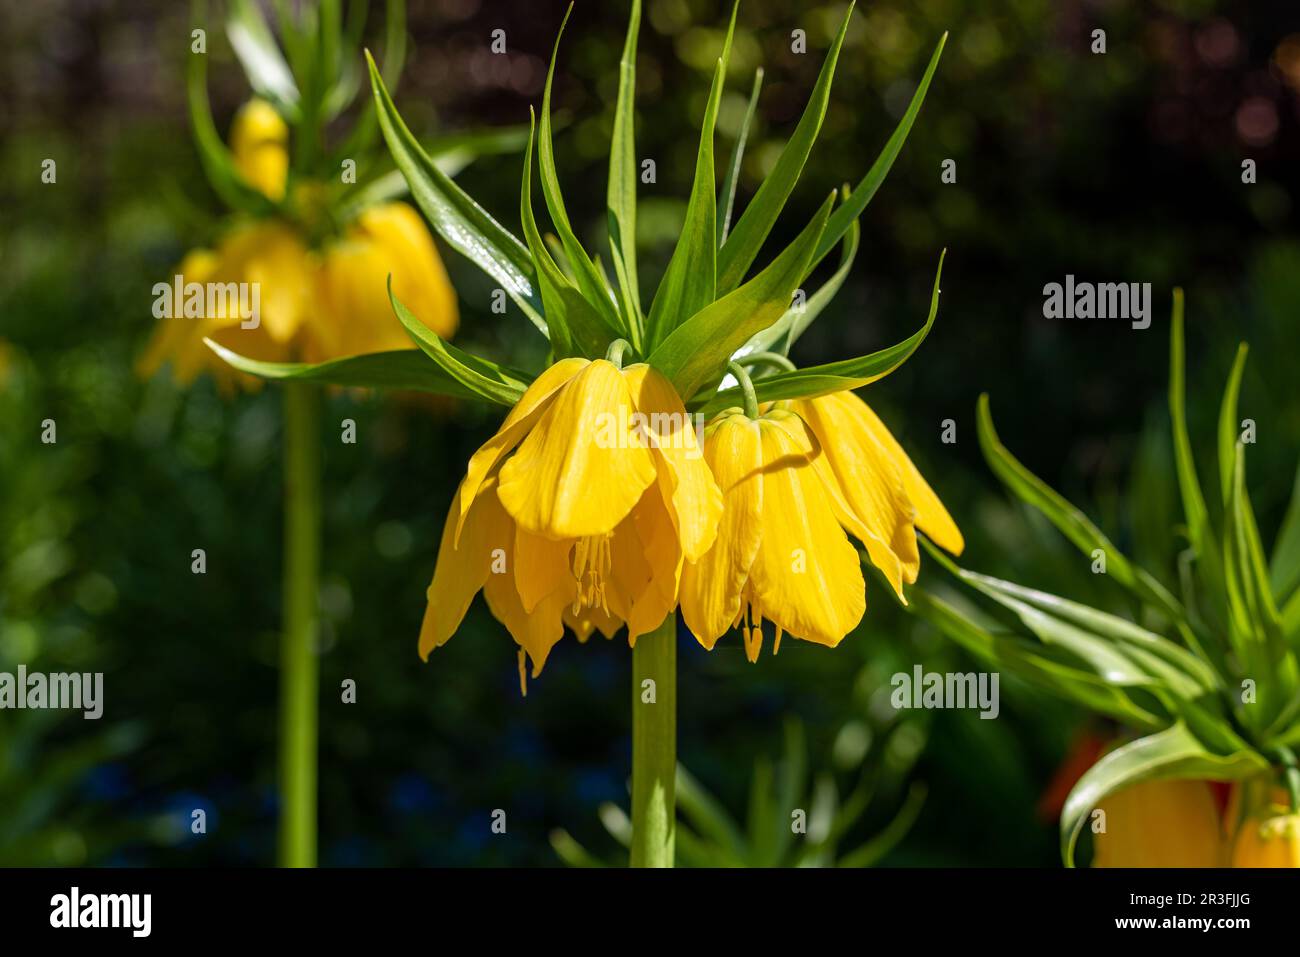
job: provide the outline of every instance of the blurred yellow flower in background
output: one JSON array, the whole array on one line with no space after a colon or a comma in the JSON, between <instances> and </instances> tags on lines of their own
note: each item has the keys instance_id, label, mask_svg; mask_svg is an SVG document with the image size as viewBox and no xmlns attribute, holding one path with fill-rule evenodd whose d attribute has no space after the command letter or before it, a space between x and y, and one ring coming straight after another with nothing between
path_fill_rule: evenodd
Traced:
<instances>
[{"instance_id":1,"label":"blurred yellow flower in background","mask_svg":"<svg viewBox=\"0 0 1300 957\"><path fill-rule=\"evenodd\" d=\"M207 337L242 355L265 361L319 361L353 355L414 347L393 314L388 297L388 276L392 274L393 291L440 337L451 337L458 325L458 302L430 233L418 213L404 202L387 202L364 209L337 233L314 243L305 226L290 216L240 221L229 227L214 250L194 250L183 259L178 271L184 283L248 284L258 289L259 313L255 326L233 308L210 310L199 319L176 316L162 319L138 363L138 373L148 377L169 361L174 379L185 386L207 371L227 390L236 383L255 388L256 379L232 369L203 345ZM288 127L270 104L254 98L237 113L229 139L240 177L272 201L294 198L285 212L299 211L314 217L315 184L302 183L289 190Z\"/></svg>"},{"instance_id":2,"label":"blurred yellow flower in background","mask_svg":"<svg viewBox=\"0 0 1300 957\"><path fill-rule=\"evenodd\" d=\"M1223 867L1226 863L1219 812L1211 789L1205 781L1164 779L1139 782L1106 797L1098 806L1104 813L1105 830L1094 835L1094 867Z\"/></svg>"},{"instance_id":3,"label":"blurred yellow flower in background","mask_svg":"<svg viewBox=\"0 0 1300 957\"><path fill-rule=\"evenodd\" d=\"M1300 868L1300 814L1285 811L1282 807L1275 806L1264 813L1247 818L1243 823L1235 840L1232 855L1232 866L1240 868Z\"/></svg>"}]
</instances>

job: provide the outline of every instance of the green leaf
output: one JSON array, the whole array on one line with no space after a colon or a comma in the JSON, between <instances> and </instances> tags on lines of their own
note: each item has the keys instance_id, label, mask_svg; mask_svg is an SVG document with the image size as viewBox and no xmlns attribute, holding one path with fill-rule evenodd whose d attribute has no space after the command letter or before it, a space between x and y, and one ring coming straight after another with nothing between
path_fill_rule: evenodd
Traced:
<instances>
[{"instance_id":1,"label":"green leaf","mask_svg":"<svg viewBox=\"0 0 1300 957\"><path fill-rule=\"evenodd\" d=\"M1107 574L1176 621L1186 620L1185 613L1174 597L1148 573L1131 564L1106 535L1079 510L1020 463L1000 442L991 418L988 395L983 393L978 401L977 420L979 441L986 460L999 479L1020 499L1040 512L1085 554L1090 555L1099 548L1105 553Z\"/></svg>"},{"instance_id":2,"label":"green leaf","mask_svg":"<svg viewBox=\"0 0 1300 957\"><path fill-rule=\"evenodd\" d=\"M713 387L719 381L732 354L755 334L773 323L784 313L801 278L806 272L808 261L827 220L834 198L832 193L804 230L768 267L738 289L700 310L676 328L650 356L648 362L671 379L680 396L689 401L698 391Z\"/></svg>"},{"instance_id":3,"label":"green leaf","mask_svg":"<svg viewBox=\"0 0 1300 957\"><path fill-rule=\"evenodd\" d=\"M388 281L389 298L397 316L411 338L445 373L478 396L508 406L513 406L519 401L528 385L527 377L521 373L465 352L446 342L416 317L392 292L391 274Z\"/></svg>"},{"instance_id":4,"label":"green leaf","mask_svg":"<svg viewBox=\"0 0 1300 957\"><path fill-rule=\"evenodd\" d=\"M539 232L533 212L531 195L533 132L530 127L521 194L521 214L526 242L538 269L539 286L549 323L551 346L557 359L577 355L601 355L618 335L606 325L603 319L556 264Z\"/></svg>"},{"instance_id":5,"label":"green leaf","mask_svg":"<svg viewBox=\"0 0 1300 957\"><path fill-rule=\"evenodd\" d=\"M204 342L228 364L237 370L272 381L304 381L336 386L419 391L475 400L479 396L452 377L417 349L410 349L366 354L318 363L293 363L265 362L244 357L209 339Z\"/></svg>"},{"instance_id":6,"label":"green leaf","mask_svg":"<svg viewBox=\"0 0 1300 957\"><path fill-rule=\"evenodd\" d=\"M563 863L567 866L573 868L603 868L608 866L588 851L566 830L562 828L556 828L549 833L549 841L552 848Z\"/></svg>"},{"instance_id":7,"label":"green leaf","mask_svg":"<svg viewBox=\"0 0 1300 957\"><path fill-rule=\"evenodd\" d=\"M1123 687L1107 681L1090 668L1085 669L1077 658L1058 649L1009 633L994 633L992 627L981 623L975 608L957 608L921 587L913 587L910 608L974 656L990 662L1000 670L1016 675L1053 696L1066 699L1098 713L1109 716L1139 729L1156 730L1167 725L1168 717L1154 714L1130 698ZM945 561L946 567L956 568Z\"/></svg>"},{"instance_id":8,"label":"green leaf","mask_svg":"<svg viewBox=\"0 0 1300 957\"><path fill-rule=\"evenodd\" d=\"M559 237L566 251L577 284L588 301L602 316L610 327L618 330L621 335L629 338L633 336L632 327L619 313L597 269L574 233L564 204L554 157L551 111L552 86L560 42L573 7L570 2L555 42L544 88L541 120L539 130L539 169L544 198Z\"/></svg>"},{"instance_id":9,"label":"green leaf","mask_svg":"<svg viewBox=\"0 0 1300 957\"><path fill-rule=\"evenodd\" d=\"M622 312L634 334L632 345L639 346L642 321L636 251L636 211L637 159L635 149L635 96L636 54L641 14L641 0L633 0L624 48L620 62L620 79L611 146L607 200L608 225L614 269L618 280Z\"/></svg>"},{"instance_id":10,"label":"green leaf","mask_svg":"<svg viewBox=\"0 0 1300 957\"><path fill-rule=\"evenodd\" d=\"M1270 582L1274 596L1280 601L1286 601L1288 595L1300 585L1300 467L1298 467L1289 504L1280 527L1274 547L1270 564Z\"/></svg>"},{"instance_id":11,"label":"green leaf","mask_svg":"<svg viewBox=\"0 0 1300 957\"><path fill-rule=\"evenodd\" d=\"M855 220L843 242L841 260L835 272L802 306L792 307L772 326L756 335L732 357L736 360L758 352L776 351L787 355L794 343L820 314L838 293L851 270L859 245L860 235L860 224ZM841 191L842 197L847 197L847 186Z\"/></svg>"},{"instance_id":12,"label":"green leaf","mask_svg":"<svg viewBox=\"0 0 1300 957\"><path fill-rule=\"evenodd\" d=\"M300 94L293 75L258 5L250 0L232 0L226 24L226 30L229 41L247 76L251 86L258 94L274 103L283 115L295 122L299 117Z\"/></svg>"},{"instance_id":13,"label":"green leaf","mask_svg":"<svg viewBox=\"0 0 1300 957\"><path fill-rule=\"evenodd\" d=\"M1221 756L1208 751L1181 721L1165 730L1130 742L1105 755L1080 778L1067 798L1061 819L1061 846L1063 862L1069 867L1074 867L1074 850L1079 833L1090 814L1106 797L1126 787L1145 781L1159 779L1187 779L1236 780L1269 770L1269 763L1255 752L1244 750Z\"/></svg>"},{"instance_id":14,"label":"green leaf","mask_svg":"<svg viewBox=\"0 0 1300 957\"><path fill-rule=\"evenodd\" d=\"M855 4L850 2L838 32L827 54L817 81L796 129L718 254L717 267L717 289L724 294L738 286L754 261L794 188L820 131L826 112L835 70Z\"/></svg>"},{"instance_id":15,"label":"green leaf","mask_svg":"<svg viewBox=\"0 0 1300 957\"><path fill-rule=\"evenodd\" d=\"M919 112L948 37L946 32L941 38L932 56L926 71L915 92L906 112L875 162L850 196L849 200L832 215L813 260L814 267L830 252L861 214L887 176L902 147Z\"/></svg>"},{"instance_id":16,"label":"green leaf","mask_svg":"<svg viewBox=\"0 0 1300 957\"><path fill-rule=\"evenodd\" d=\"M1240 343L1221 404L1218 428L1218 441L1222 502L1226 505L1231 497L1238 431L1237 418L1238 397L1248 349L1247 343Z\"/></svg>"},{"instance_id":17,"label":"green leaf","mask_svg":"<svg viewBox=\"0 0 1300 957\"><path fill-rule=\"evenodd\" d=\"M1222 687L1221 679L1206 662L1177 644L1122 618L1054 595L962 569L961 577L986 594L1015 611L1024 623L1038 634L1038 630L1028 618L1029 609L1073 626L1114 645L1147 674L1171 684L1176 693L1186 698L1194 699Z\"/></svg>"},{"instance_id":18,"label":"green leaf","mask_svg":"<svg viewBox=\"0 0 1300 957\"><path fill-rule=\"evenodd\" d=\"M683 226L668 266L653 299L646 329L646 349L653 353L685 322L715 301L719 290L717 283L716 208L714 150L713 142L716 123L735 26L738 3L733 9L721 56L717 62L700 135L694 179Z\"/></svg>"},{"instance_id":19,"label":"green leaf","mask_svg":"<svg viewBox=\"0 0 1300 957\"><path fill-rule=\"evenodd\" d=\"M1184 298L1182 289L1174 289L1172 315L1169 402L1173 431L1176 471L1182 499L1190 543L1204 569L1207 579L1214 583L1221 579L1206 507L1191 448L1186 419L1185 391Z\"/></svg>"},{"instance_id":20,"label":"green leaf","mask_svg":"<svg viewBox=\"0 0 1300 957\"><path fill-rule=\"evenodd\" d=\"M941 255L934 282L929 312L924 326L905 341L866 356L780 373L754 380L756 396L760 402L812 397L864 386L887 376L898 368L912 355L927 336L936 318L940 291L939 283L945 253ZM739 387L731 387L708 398L702 405L702 411L709 413L740 404L742 394ZM765 334L761 332L749 341L762 341ZM751 350L747 344L744 355L758 350ZM851 259L852 251L846 249L846 258ZM850 234L856 235L856 228Z\"/></svg>"},{"instance_id":21,"label":"green leaf","mask_svg":"<svg viewBox=\"0 0 1300 957\"><path fill-rule=\"evenodd\" d=\"M722 804L682 765L678 763L676 775L676 797L680 811L701 835L714 843L732 862L739 864L745 857L745 840L739 829L729 816Z\"/></svg>"},{"instance_id":22,"label":"green leaf","mask_svg":"<svg viewBox=\"0 0 1300 957\"><path fill-rule=\"evenodd\" d=\"M495 280L544 335L547 331L543 307L538 291L534 265L526 247L494 219L438 168L437 164L419 144L396 110L373 59L367 51L367 59L382 131L397 165L407 180L413 197L435 228L452 247L464 255Z\"/></svg>"},{"instance_id":23,"label":"green leaf","mask_svg":"<svg viewBox=\"0 0 1300 957\"><path fill-rule=\"evenodd\" d=\"M726 241L732 216L736 192L746 144L757 108L764 72L760 66L756 72L746 112L726 170L719 200L716 223L719 248Z\"/></svg>"},{"instance_id":24,"label":"green leaf","mask_svg":"<svg viewBox=\"0 0 1300 957\"><path fill-rule=\"evenodd\" d=\"M920 782L915 782L911 786L901 808L885 827L866 842L845 855L837 865L842 868L864 868L872 866L887 855L905 838L920 815L928 792L926 786Z\"/></svg>"},{"instance_id":25,"label":"green leaf","mask_svg":"<svg viewBox=\"0 0 1300 957\"><path fill-rule=\"evenodd\" d=\"M187 97L192 126L201 164L213 189L226 205L232 209L264 215L274 212L277 207L266 196L246 183L239 172L232 154L215 127L206 88L206 54L191 53L187 71Z\"/></svg>"}]
</instances>

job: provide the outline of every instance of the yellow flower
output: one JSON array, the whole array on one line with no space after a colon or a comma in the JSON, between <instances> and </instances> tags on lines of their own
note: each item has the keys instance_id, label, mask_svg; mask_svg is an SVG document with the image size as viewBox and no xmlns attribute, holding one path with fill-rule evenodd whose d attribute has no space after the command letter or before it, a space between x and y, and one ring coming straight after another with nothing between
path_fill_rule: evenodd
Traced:
<instances>
[{"instance_id":1,"label":"yellow flower","mask_svg":"<svg viewBox=\"0 0 1300 957\"><path fill-rule=\"evenodd\" d=\"M259 388L260 380L238 372L215 357L202 341L208 337L251 358L266 361L279 361L288 357L285 347L270 336L265 325L254 328L240 328L241 319L237 310L232 308L217 309L212 315L205 309L200 317L185 317L179 305L174 305L177 316L160 320L149 343L137 362L136 371L142 377L149 377L165 362L170 362L173 379L179 384L188 385L203 371L211 371L223 392L230 392L237 383L249 388ZM222 256L209 250L198 249L188 253L177 270L184 282L205 285L209 282L226 281L217 273L222 263Z\"/></svg>"},{"instance_id":2,"label":"yellow flower","mask_svg":"<svg viewBox=\"0 0 1300 957\"><path fill-rule=\"evenodd\" d=\"M231 149L237 170L247 183L276 202L284 199L289 167L288 142L288 128L276 110L266 101L255 98L246 103L236 114L231 131Z\"/></svg>"},{"instance_id":3,"label":"yellow flower","mask_svg":"<svg viewBox=\"0 0 1300 957\"><path fill-rule=\"evenodd\" d=\"M408 204L390 203L362 211L340 241L324 250L320 281L323 304L335 322L322 326L302 358L313 362L344 355L411 348L411 341L394 315L387 290L387 275L393 273L393 294L442 338L451 338L458 326L457 300L432 239L421 218Z\"/></svg>"},{"instance_id":4,"label":"yellow flower","mask_svg":"<svg viewBox=\"0 0 1300 957\"><path fill-rule=\"evenodd\" d=\"M609 361L566 358L548 368L530 386L496 433L472 458L447 517L419 643L422 658L451 638L480 588L492 612L506 627L531 662L535 678L567 624L584 641L596 628L609 637L626 623L630 643L659 626L675 608L683 563L701 557L712 545L722 508L721 495L706 464L682 402L666 379L644 363L620 369Z\"/></svg>"},{"instance_id":5,"label":"yellow flower","mask_svg":"<svg viewBox=\"0 0 1300 957\"><path fill-rule=\"evenodd\" d=\"M1206 782L1194 780L1154 780L1137 783L1105 798L1098 807L1105 813L1105 831L1094 836L1094 867L1224 867L1224 851L1219 814L1212 792Z\"/></svg>"},{"instance_id":6,"label":"yellow flower","mask_svg":"<svg viewBox=\"0 0 1300 957\"><path fill-rule=\"evenodd\" d=\"M708 649L728 630L741 625L748 657L755 661L762 642L761 623L768 619L775 625L777 648L783 633L833 647L858 624L865 610L864 584L858 553L847 534L855 536L901 597L903 582L915 582L919 561L914 527L919 527L943 547L959 553L964 543L946 510L896 441L871 410L851 392L776 404L754 421L735 408L711 423L705 442L705 456L723 492L725 507L715 548L684 572L681 593L682 614L697 639Z\"/></svg>"},{"instance_id":7,"label":"yellow flower","mask_svg":"<svg viewBox=\"0 0 1300 957\"><path fill-rule=\"evenodd\" d=\"M1300 868L1300 814L1282 812L1282 808L1274 808L1271 812L1257 816L1253 816L1244 821L1237 835L1232 854L1231 866L1246 868Z\"/></svg>"},{"instance_id":8,"label":"yellow flower","mask_svg":"<svg viewBox=\"0 0 1300 957\"><path fill-rule=\"evenodd\" d=\"M432 330L447 339L459 326L456 296L426 224L410 205L394 201L365 209L338 234L312 249L304 224L283 217L240 222L228 230L214 251L196 250L185 257L179 270L184 283L236 283L257 291L258 313L256 326L230 310L195 318L163 318L137 367L146 376L170 359L175 381L188 385L201 371L212 371L224 389L237 382L253 388L258 380L234 371L202 343L206 336L248 358L270 361L318 362L352 355L415 348L391 309L387 282L391 273L394 293ZM232 127L231 147L238 170L247 182L275 201L285 198L289 164L288 129L272 105L255 98L239 110ZM310 217L317 218L318 185L305 181L296 185L292 205Z\"/></svg>"}]
</instances>

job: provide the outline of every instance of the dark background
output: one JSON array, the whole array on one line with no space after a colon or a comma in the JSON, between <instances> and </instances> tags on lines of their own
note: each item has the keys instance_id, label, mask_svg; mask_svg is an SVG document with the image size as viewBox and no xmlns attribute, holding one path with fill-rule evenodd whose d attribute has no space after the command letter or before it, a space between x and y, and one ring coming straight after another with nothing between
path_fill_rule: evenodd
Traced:
<instances>
[{"instance_id":1,"label":"dark background","mask_svg":"<svg viewBox=\"0 0 1300 957\"><path fill-rule=\"evenodd\" d=\"M1169 567L1176 505L1164 439L1170 290L1188 290L1190 422L1207 477L1217 404L1237 340L1252 342L1241 410L1260 424L1249 477L1267 545L1287 499L1300 445L1295 343L1300 313L1300 247L1296 241L1300 11L1293 3L881 0L855 13L820 140L769 247L789 241L829 189L861 178L895 125L942 32L951 34L924 109L892 173L863 216L863 245L846 287L794 352L801 365L859 354L900 341L922 323L939 250L947 248L940 316L929 339L905 368L862 393L902 440L967 532L965 565L1101 603L1117 600L1076 555L1009 501L984 467L974 438L974 400L988 390L1002 439L1032 468L1100 521L1122 547ZM185 3L6 0L0 8L0 669L105 671L107 712L97 724L63 712L0 712L0 863L261 864L273 859L280 532L280 406L275 388L227 401L206 381L180 392L163 376L141 383L131 367L152 327L150 291L220 214L190 140L183 88L191 22ZM605 802L628 803L630 656L623 641L564 642L521 700L511 642L478 602L457 637L422 665L414 649L443 515L468 457L496 425L493 411L415 398L332 395L324 419L325 492L321 728L321 862L332 864L558 864L547 837L561 827L605 859L618 856L596 813ZM805 729L811 765L846 791L866 761L879 793L847 844L862 843L894 815L910 782L929 789L922 815L886 864L1055 865L1055 824L1043 792L1082 728L1082 716L1008 683L997 722L972 712L884 715L880 690L896 670L978 668L896 607L877 578L869 580L865 623L834 652L792 640L751 667L732 638L710 655L684 640L680 664L680 759L742 821L757 758L779 759L790 721ZM422 135L528 122L565 5L551 0L412 2L409 60L396 101ZM645 301L681 222L711 69L730 7L711 0L647 0L638 65L638 153L657 160L658 184L640 189ZM742 6L716 152L726 161L756 65L767 74L738 202L751 196L800 114L844 5L746 0ZM605 167L626 5L578 0L561 49L555 93L564 126L556 142L569 211L584 238L603 241ZM1142 332L1123 322L1044 320L1042 287L1070 273L1083 280L1152 282L1154 323ZM462 300L462 347L535 362L541 342L521 315L491 316L488 281L463 259L445 255ZM518 230L519 155L482 158L459 182L508 227ZM222 132L248 91L212 11L209 90ZM336 421L357 419L358 444L336 442ZM58 421L58 445L38 442L42 419ZM507 31L508 57L487 52L495 28ZM194 547L207 549L207 576L189 573ZM58 184L40 184L43 158L58 160ZM207 811L208 834L189 834L192 809ZM807 30L808 55L791 53L792 29ZM344 678L357 680L358 703L339 703ZM490 833L495 808L508 811L507 835ZM957 184L939 182L945 158L957 160ZM957 421L957 445L939 442L946 418ZM1088 50L1096 27L1108 34L1104 56ZM1240 182L1245 158L1258 163L1258 183Z\"/></svg>"}]
</instances>

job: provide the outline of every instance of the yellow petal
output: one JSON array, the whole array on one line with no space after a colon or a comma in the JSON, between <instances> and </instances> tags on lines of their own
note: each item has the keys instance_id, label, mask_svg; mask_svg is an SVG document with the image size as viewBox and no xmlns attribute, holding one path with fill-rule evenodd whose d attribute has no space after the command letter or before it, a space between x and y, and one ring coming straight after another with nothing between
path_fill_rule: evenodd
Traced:
<instances>
[{"instance_id":1,"label":"yellow petal","mask_svg":"<svg viewBox=\"0 0 1300 957\"><path fill-rule=\"evenodd\" d=\"M533 662L533 678L539 675L552 648L563 636L565 611L571 607L576 589L561 589L544 598L531 613L525 611L516 588L517 579L512 575L490 575L483 588L486 601L491 612L507 629L516 642L525 650Z\"/></svg>"},{"instance_id":2,"label":"yellow petal","mask_svg":"<svg viewBox=\"0 0 1300 957\"><path fill-rule=\"evenodd\" d=\"M906 565L895 551L877 531L863 520L858 511L851 506L839 479L831 466L824 447L817 441L801 418L784 409L777 409L767 413L766 420L786 431L797 449L807 457L830 501L832 512L840 524L863 543L873 564L882 572L902 603L908 604L903 589L904 580L914 581L919 559L915 558L915 537L910 524L904 529L910 537L910 552L914 556L912 565ZM911 513L911 506L904 502L904 506Z\"/></svg>"},{"instance_id":3,"label":"yellow petal","mask_svg":"<svg viewBox=\"0 0 1300 957\"><path fill-rule=\"evenodd\" d=\"M427 593L428 602L420 637L419 652L425 660L432 650L446 642L458 628L474 596L489 579L513 581L509 562L515 528L497 500L495 478L483 484L475 498L468 502L467 519L459 543L455 541L455 519L460 513L460 506L468 497L466 486L462 482L445 521L435 572Z\"/></svg>"},{"instance_id":4,"label":"yellow petal","mask_svg":"<svg viewBox=\"0 0 1300 957\"><path fill-rule=\"evenodd\" d=\"M549 539L529 533L521 527L517 527L514 542L514 574L521 603L525 612L532 612L543 599L569 582L574 581L570 555L574 544L571 540L559 541Z\"/></svg>"},{"instance_id":5,"label":"yellow petal","mask_svg":"<svg viewBox=\"0 0 1300 957\"><path fill-rule=\"evenodd\" d=\"M842 392L796 403L796 411L807 423L816 438L846 500L853 512L892 554L888 557L864 539L874 564L887 574L901 596L901 583L894 582L892 565L901 564L902 578L914 583L919 567L919 555L914 530L915 510L905 491L900 465L871 432L857 409L866 407L850 392Z\"/></svg>"},{"instance_id":6,"label":"yellow petal","mask_svg":"<svg viewBox=\"0 0 1300 957\"><path fill-rule=\"evenodd\" d=\"M858 624L865 610L864 584L858 553L848 539L834 513L831 499L800 445L778 423L767 417L759 421L763 460L762 485L762 540L749 574L755 611L794 636L833 647Z\"/></svg>"},{"instance_id":7,"label":"yellow petal","mask_svg":"<svg viewBox=\"0 0 1300 957\"><path fill-rule=\"evenodd\" d=\"M507 415L497 433L471 457L463 484L468 496L462 500L456 535L460 536L469 504L479 488L504 456L514 449L541 416L560 389L589 364L588 360L574 357L562 360L549 367L538 376Z\"/></svg>"},{"instance_id":8,"label":"yellow petal","mask_svg":"<svg viewBox=\"0 0 1300 957\"><path fill-rule=\"evenodd\" d=\"M272 200L278 201L284 198L289 164L288 148L288 128L274 108L264 100L252 99L239 110L233 122L231 134L231 147L236 168L246 182Z\"/></svg>"},{"instance_id":9,"label":"yellow petal","mask_svg":"<svg viewBox=\"0 0 1300 957\"><path fill-rule=\"evenodd\" d=\"M320 293L325 312L320 321L310 325L312 347L304 357L306 361L316 362L357 354L412 348L413 344L393 312L386 289L389 262L382 247L366 236L334 243L325 250L320 273Z\"/></svg>"},{"instance_id":10,"label":"yellow petal","mask_svg":"<svg viewBox=\"0 0 1300 957\"><path fill-rule=\"evenodd\" d=\"M144 379L154 374L164 362L171 362L173 379L179 384L188 385L196 377L202 364L200 355L194 348L195 344L202 346L200 334L203 321L184 317L182 304L172 303L172 316L158 319L149 342L136 364L136 373ZM206 283L217 269L218 261L216 254L206 249L197 249L186 254L176 271L184 284L191 282ZM173 284L169 277L168 286Z\"/></svg>"},{"instance_id":11,"label":"yellow petal","mask_svg":"<svg viewBox=\"0 0 1300 957\"><path fill-rule=\"evenodd\" d=\"M432 238L422 218L408 204L397 202L371 207L359 215L356 228L380 247L389 266L379 278L379 293L393 323L397 322L389 307L386 286L386 273L391 272L394 293L421 321L442 338L450 338L457 329L459 318L456 296Z\"/></svg>"},{"instance_id":12,"label":"yellow petal","mask_svg":"<svg viewBox=\"0 0 1300 957\"><path fill-rule=\"evenodd\" d=\"M258 291L260 324L273 339L282 342L290 342L306 322L320 323L317 290L317 268L314 258L299 235L283 222L266 221L239 228L226 236L219 248L221 262L217 280L254 283Z\"/></svg>"},{"instance_id":13,"label":"yellow petal","mask_svg":"<svg viewBox=\"0 0 1300 957\"><path fill-rule=\"evenodd\" d=\"M573 631L580 643L585 643L594 631L599 630L606 639L611 639L623 625L623 621L612 615L606 614L599 608L586 608L575 615L569 606L563 613L564 621Z\"/></svg>"},{"instance_id":14,"label":"yellow petal","mask_svg":"<svg viewBox=\"0 0 1300 957\"><path fill-rule=\"evenodd\" d=\"M763 462L759 425L740 413L724 413L710 428L705 440L705 459L721 490L724 504L716 538L711 548L695 563L687 563L682 573L680 603L685 623L706 649L711 649L719 638L729 630L739 614L741 597L762 538L763 486L761 471Z\"/></svg>"},{"instance_id":15,"label":"yellow petal","mask_svg":"<svg viewBox=\"0 0 1300 957\"><path fill-rule=\"evenodd\" d=\"M629 644L634 646L637 638L658 628L677 607L679 583L684 561L673 522L658 488L653 487L647 491L630 516L636 537L650 571L650 575L643 588L632 596L631 606L626 616Z\"/></svg>"},{"instance_id":16,"label":"yellow petal","mask_svg":"<svg viewBox=\"0 0 1300 957\"><path fill-rule=\"evenodd\" d=\"M851 392L841 393L844 402L849 403L861 418L867 429L899 466L905 491L916 512L915 525L938 545L953 554L959 555L965 546L963 536L945 507L885 425L868 405Z\"/></svg>"},{"instance_id":17,"label":"yellow petal","mask_svg":"<svg viewBox=\"0 0 1300 957\"><path fill-rule=\"evenodd\" d=\"M642 363L627 367L624 373L635 409L644 417L646 434L656 460L660 489L687 561L697 560L713 543L722 509L721 494L706 463L692 419L669 381L647 364Z\"/></svg>"},{"instance_id":18,"label":"yellow petal","mask_svg":"<svg viewBox=\"0 0 1300 957\"><path fill-rule=\"evenodd\" d=\"M651 452L642 446L632 427L631 400L622 372L604 359L591 362L563 388L501 470L498 493L503 506L519 525L534 533L553 538L578 538L607 534L622 520L657 476Z\"/></svg>"},{"instance_id":19,"label":"yellow petal","mask_svg":"<svg viewBox=\"0 0 1300 957\"><path fill-rule=\"evenodd\" d=\"M1212 794L1205 782L1192 780L1152 780L1132 785L1103 799L1098 806L1105 814L1105 831L1094 836L1094 867L1218 867L1224 864L1218 811Z\"/></svg>"}]
</instances>

